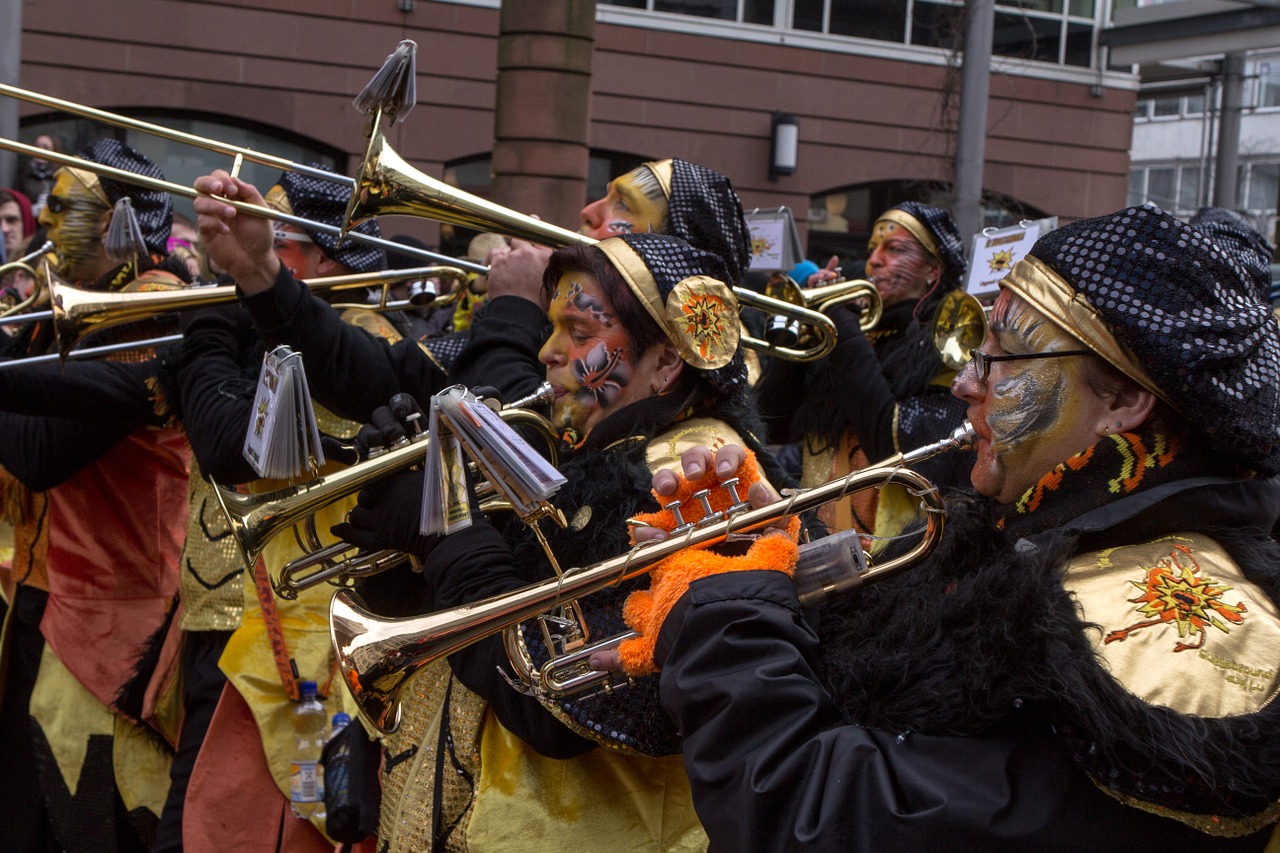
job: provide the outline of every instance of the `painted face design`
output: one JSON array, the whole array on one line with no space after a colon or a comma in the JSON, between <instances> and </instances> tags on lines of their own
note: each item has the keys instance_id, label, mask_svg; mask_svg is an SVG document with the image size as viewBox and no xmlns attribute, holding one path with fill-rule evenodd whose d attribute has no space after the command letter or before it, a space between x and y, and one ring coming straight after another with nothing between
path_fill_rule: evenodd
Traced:
<instances>
[{"instance_id":1,"label":"painted face design","mask_svg":"<svg viewBox=\"0 0 1280 853\"><path fill-rule=\"evenodd\" d=\"M552 334L540 353L540 358L547 367L547 378L556 391L551 420L562 431L571 431L584 438L594 424L635 397L636 364L630 354L631 342L599 285L591 275L575 272L564 275L559 282L548 312L553 326Z\"/></svg>"},{"instance_id":2,"label":"painted face design","mask_svg":"<svg viewBox=\"0 0 1280 853\"><path fill-rule=\"evenodd\" d=\"M978 491L1007 503L1015 500L1061 462L1093 445L1098 437L1097 425L1105 421L1106 399L1096 395L1084 377L1088 356L996 362L985 382L978 381L972 362L957 375L952 392L970 403L968 415L979 435L971 480ZM990 355L1017 354L1082 349L1081 344L1009 291L1002 291L992 310L989 332L982 351Z\"/></svg>"},{"instance_id":3,"label":"painted face design","mask_svg":"<svg viewBox=\"0 0 1280 853\"><path fill-rule=\"evenodd\" d=\"M931 286L930 279L937 267L937 262L910 233L893 222L881 220L876 223L868 248L870 254L866 263L866 277L875 284L885 307L907 300L919 301Z\"/></svg>"},{"instance_id":4,"label":"painted face design","mask_svg":"<svg viewBox=\"0 0 1280 853\"><path fill-rule=\"evenodd\" d=\"M580 214L582 223L580 233L598 239L634 232L666 233L668 208L666 200L656 179L646 167L640 167L610 182L606 196L584 207Z\"/></svg>"},{"instance_id":5,"label":"painted face design","mask_svg":"<svg viewBox=\"0 0 1280 853\"><path fill-rule=\"evenodd\" d=\"M46 229L46 237L54 243L57 260L56 270L59 275L74 282L96 278L98 269L105 257L102 245L107 208L86 185L65 169L59 169L56 174L55 183L40 214L39 221Z\"/></svg>"}]
</instances>

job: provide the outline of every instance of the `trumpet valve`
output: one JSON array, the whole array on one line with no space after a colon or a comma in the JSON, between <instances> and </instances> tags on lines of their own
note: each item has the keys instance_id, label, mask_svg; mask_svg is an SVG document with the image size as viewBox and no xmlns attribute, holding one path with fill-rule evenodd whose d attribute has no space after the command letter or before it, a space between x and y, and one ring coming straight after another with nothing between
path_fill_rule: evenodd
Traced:
<instances>
[{"instance_id":1,"label":"trumpet valve","mask_svg":"<svg viewBox=\"0 0 1280 853\"><path fill-rule=\"evenodd\" d=\"M721 485L727 490L732 500L732 504L724 511L724 515L733 515L750 508L750 503L739 496L737 489L740 480L736 477L724 481Z\"/></svg>"},{"instance_id":2,"label":"trumpet valve","mask_svg":"<svg viewBox=\"0 0 1280 853\"><path fill-rule=\"evenodd\" d=\"M675 523L674 527L670 530L671 535L678 535L693 529L695 525L691 522L686 522L683 517L680 510L683 501L675 500L662 507L672 513Z\"/></svg>"},{"instance_id":3,"label":"trumpet valve","mask_svg":"<svg viewBox=\"0 0 1280 853\"><path fill-rule=\"evenodd\" d=\"M704 527L717 522L723 518L723 513L716 512L711 505L710 498L710 489L706 488L694 493L693 497L701 503L703 512L703 517L696 523L695 527Z\"/></svg>"}]
</instances>

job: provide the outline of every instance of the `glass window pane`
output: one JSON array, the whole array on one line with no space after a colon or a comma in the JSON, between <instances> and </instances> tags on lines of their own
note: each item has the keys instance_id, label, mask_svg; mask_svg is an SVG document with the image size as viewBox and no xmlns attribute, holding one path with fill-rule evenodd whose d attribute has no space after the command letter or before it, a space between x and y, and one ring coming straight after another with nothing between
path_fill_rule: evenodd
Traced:
<instances>
[{"instance_id":1,"label":"glass window pane","mask_svg":"<svg viewBox=\"0 0 1280 853\"><path fill-rule=\"evenodd\" d=\"M1259 74L1258 85L1259 89L1258 106L1263 107L1273 107L1280 106L1280 62L1270 61L1264 61L1259 64Z\"/></svg>"},{"instance_id":2,"label":"glass window pane","mask_svg":"<svg viewBox=\"0 0 1280 853\"><path fill-rule=\"evenodd\" d=\"M1178 203L1178 211L1194 212L1199 209L1200 188L1199 184L1200 180L1201 170L1198 166L1181 166L1179 178Z\"/></svg>"},{"instance_id":3,"label":"glass window pane","mask_svg":"<svg viewBox=\"0 0 1280 853\"><path fill-rule=\"evenodd\" d=\"M642 9L646 8L646 0L601 0L606 5L612 5L630 8L637 8Z\"/></svg>"},{"instance_id":4,"label":"glass window pane","mask_svg":"<svg viewBox=\"0 0 1280 853\"><path fill-rule=\"evenodd\" d=\"M1161 167L1148 170L1148 178L1146 200L1154 203L1165 209L1172 209L1175 201L1175 169L1171 167Z\"/></svg>"},{"instance_id":5,"label":"glass window pane","mask_svg":"<svg viewBox=\"0 0 1280 853\"><path fill-rule=\"evenodd\" d=\"M1075 16L1092 18L1095 13L1095 5L1094 0L1070 0L1069 9L1069 14Z\"/></svg>"},{"instance_id":6,"label":"glass window pane","mask_svg":"<svg viewBox=\"0 0 1280 853\"><path fill-rule=\"evenodd\" d=\"M1129 176L1129 181L1128 194L1126 206L1134 206L1142 204L1145 199L1145 192L1144 188L1145 176L1145 170L1141 169L1135 169L1130 171Z\"/></svg>"},{"instance_id":7,"label":"glass window pane","mask_svg":"<svg viewBox=\"0 0 1280 853\"><path fill-rule=\"evenodd\" d=\"M951 50L961 49L963 45L963 8L916 0L913 6L911 44L945 48Z\"/></svg>"},{"instance_id":8,"label":"glass window pane","mask_svg":"<svg viewBox=\"0 0 1280 853\"><path fill-rule=\"evenodd\" d=\"M1184 99L1185 114L1189 116L1195 116L1204 114L1205 98L1203 94L1198 95L1188 96Z\"/></svg>"},{"instance_id":9,"label":"glass window pane","mask_svg":"<svg viewBox=\"0 0 1280 853\"><path fill-rule=\"evenodd\" d=\"M794 0L792 27L801 30L818 32L822 31L823 12L824 0Z\"/></svg>"},{"instance_id":10,"label":"glass window pane","mask_svg":"<svg viewBox=\"0 0 1280 853\"><path fill-rule=\"evenodd\" d=\"M995 16L993 47L993 53L997 55L1058 63L1062 21L997 12Z\"/></svg>"},{"instance_id":11,"label":"glass window pane","mask_svg":"<svg viewBox=\"0 0 1280 853\"><path fill-rule=\"evenodd\" d=\"M1250 173L1247 208L1251 210L1264 210L1275 209L1277 205L1277 193L1280 188L1280 163L1253 163L1250 168Z\"/></svg>"},{"instance_id":12,"label":"glass window pane","mask_svg":"<svg viewBox=\"0 0 1280 853\"><path fill-rule=\"evenodd\" d=\"M1066 26L1067 32L1067 39L1064 60L1064 64L1082 67L1091 67L1093 63L1092 57L1093 53L1093 26L1068 22Z\"/></svg>"},{"instance_id":13,"label":"glass window pane","mask_svg":"<svg viewBox=\"0 0 1280 853\"><path fill-rule=\"evenodd\" d=\"M1138 98L1135 103L1135 108L1134 113L1135 119L1146 119L1149 115L1152 101L1148 98Z\"/></svg>"},{"instance_id":14,"label":"glass window pane","mask_svg":"<svg viewBox=\"0 0 1280 853\"><path fill-rule=\"evenodd\" d=\"M1167 96L1153 99L1153 113L1155 117L1178 116L1180 109L1180 98L1176 96Z\"/></svg>"},{"instance_id":15,"label":"glass window pane","mask_svg":"<svg viewBox=\"0 0 1280 853\"><path fill-rule=\"evenodd\" d=\"M831 0L829 31L834 34L847 35L887 41L901 42L905 39L906 0Z\"/></svg>"},{"instance_id":16,"label":"glass window pane","mask_svg":"<svg viewBox=\"0 0 1280 853\"><path fill-rule=\"evenodd\" d=\"M774 10L775 4L774 0L745 0L743 11L743 21L747 23L772 25L774 21Z\"/></svg>"},{"instance_id":17,"label":"glass window pane","mask_svg":"<svg viewBox=\"0 0 1280 853\"><path fill-rule=\"evenodd\" d=\"M681 14L726 20L737 20L737 0L655 0L654 11L671 12Z\"/></svg>"},{"instance_id":18,"label":"glass window pane","mask_svg":"<svg viewBox=\"0 0 1280 853\"><path fill-rule=\"evenodd\" d=\"M1062 13L1062 0L996 0L996 4L1000 6L1007 6L1035 11L1055 13Z\"/></svg>"}]
</instances>

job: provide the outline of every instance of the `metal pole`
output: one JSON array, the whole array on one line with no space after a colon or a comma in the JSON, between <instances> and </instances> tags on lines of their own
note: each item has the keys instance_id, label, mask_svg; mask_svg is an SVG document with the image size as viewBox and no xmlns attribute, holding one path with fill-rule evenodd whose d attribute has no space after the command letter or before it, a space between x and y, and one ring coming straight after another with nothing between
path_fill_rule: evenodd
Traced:
<instances>
[{"instance_id":1,"label":"metal pole","mask_svg":"<svg viewBox=\"0 0 1280 853\"><path fill-rule=\"evenodd\" d=\"M21 53L23 22L23 0L0 0L0 83L15 85L19 82L21 70ZM11 99L0 99L0 136L17 139L19 130L19 104ZM3 150L0 154L0 186L12 187L17 185L17 155Z\"/></svg>"},{"instance_id":2,"label":"metal pole","mask_svg":"<svg viewBox=\"0 0 1280 853\"><path fill-rule=\"evenodd\" d=\"M954 165L955 219L966 246L982 228L982 214L981 203L984 174L985 142L988 110L989 82L994 23L994 0L965 0L966 19L956 152Z\"/></svg>"},{"instance_id":3,"label":"metal pole","mask_svg":"<svg viewBox=\"0 0 1280 853\"><path fill-rule=\"evenodd\" d=\"M1231 53L1224 57L1222 71L1222 106L1220 115L1213 198L1213 207L1236 208L1237 202L1238 171L1245 57L1244 53Z\"/></svg>"}]
</instances>

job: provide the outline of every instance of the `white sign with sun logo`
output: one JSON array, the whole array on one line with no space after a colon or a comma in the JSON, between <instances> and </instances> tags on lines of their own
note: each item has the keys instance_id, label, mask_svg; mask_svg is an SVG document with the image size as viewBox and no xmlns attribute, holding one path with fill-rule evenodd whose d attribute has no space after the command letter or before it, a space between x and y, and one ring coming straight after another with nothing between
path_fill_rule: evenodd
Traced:
<instances>
[{"instance_id":1,"label":"white sign with sun logo","mask_svg":"<svg viewBox=\"0 0 1280 853\"><path fill-rule=\"evenodd\" d=\"M975 236L966 286L967 291L980 299L993 298L998 291L999 283L1017 261L1025 257L1040 236L1057 227L1057 217L1023 222L1017 225L1001 229L990 228Z\"/></svg>"}]
</instances>

